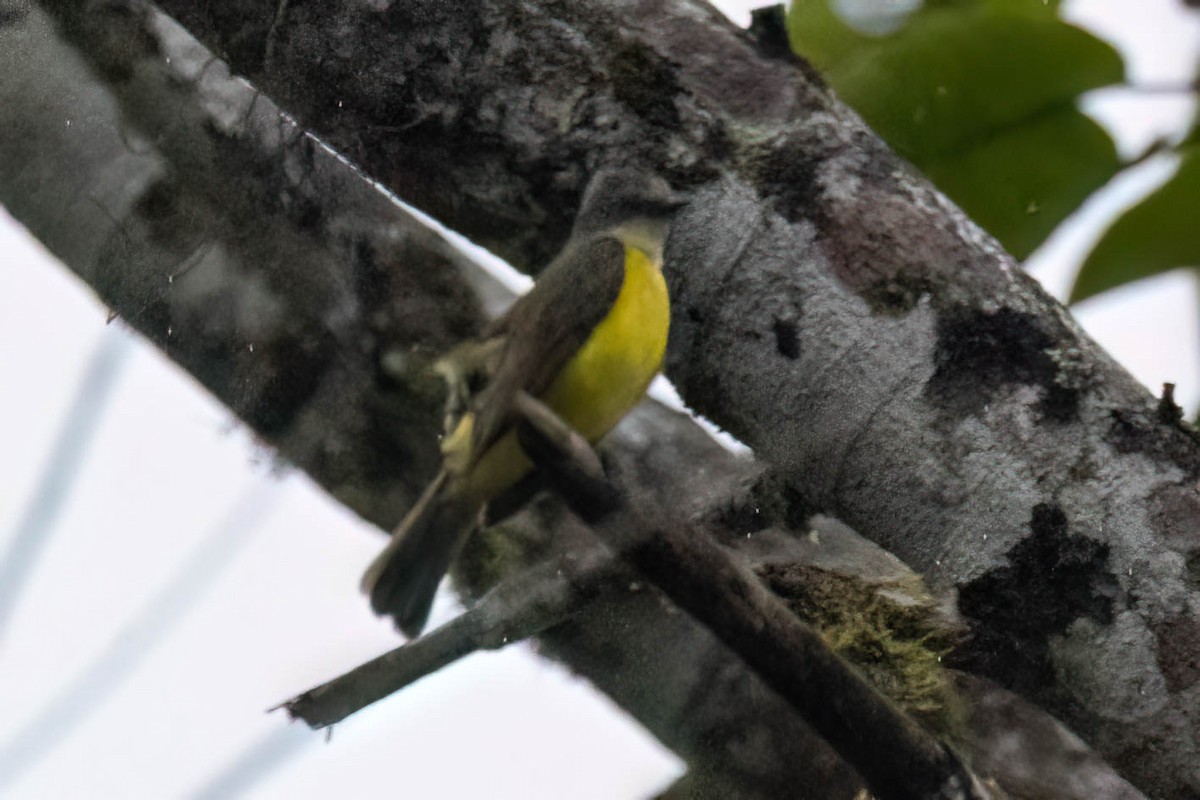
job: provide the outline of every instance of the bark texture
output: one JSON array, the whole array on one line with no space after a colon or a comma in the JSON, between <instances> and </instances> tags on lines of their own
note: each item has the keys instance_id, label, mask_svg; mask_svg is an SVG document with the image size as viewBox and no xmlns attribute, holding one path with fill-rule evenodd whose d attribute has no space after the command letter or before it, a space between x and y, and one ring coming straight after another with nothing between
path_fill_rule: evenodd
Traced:
<instances>
[{"instance_id":1,"label":"bark texture","mask_svg":"<svg viewBox=\"0 0 1200 800\"><path fill-rule=\"evenodd\" d=\"M565 237L586 174L605 160L645 160L698 193L668 243L674 316L668 370L690 403L750 444L785 480L765 514L737 488L747 473L650 410L625 425L616 449L629 474L687 515L722 514L728 531L802 523L817 509L835 514L896 553L956 602L973 635L959 662L1045 705L1152 796L1185 797L1200 792L1198 745L1200 450L1193 436L1080 333L1067 314L1020 273L1007 255L888 150L804 68L690 0L617 3L409 3L345 0L335 5L169 0L161 4L290 113L404 198L527 268L544 262ZM3 104L30 115L0 129L0 200L131 322L343 501L387 527L433 468L437 389L397 392L394 375L480 323L451 249L400 224L387 198L339 207L327 199L358 196L346 173L318 166L329 156L261 101L199 111L192 93L219 63L186 76L156 71L162 40L146 36L122 3L48 3L71 41L82 40L112 94L63 87L58 106L30 102L46 86L20 83L45 42L0 29L25 50L7 48ZM711 768L711 797L754 777L763 797L856 785L827 749L804 755L808 776L780 772L807 732L731 656L651 593L635 592L593 607L546 638L547 646L611 694L702 772ZM276 134L270 149L233 134L249 121L257 142ZM713 722L732 707L744 716L729 728Z\"/></svg>"}]
</instances>

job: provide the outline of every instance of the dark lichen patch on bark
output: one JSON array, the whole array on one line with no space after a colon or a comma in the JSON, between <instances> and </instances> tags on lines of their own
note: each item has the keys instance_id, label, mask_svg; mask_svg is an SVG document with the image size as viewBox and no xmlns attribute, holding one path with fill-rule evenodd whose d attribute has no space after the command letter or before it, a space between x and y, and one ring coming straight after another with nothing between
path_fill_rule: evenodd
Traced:
<instances>
[{"instance_id":1,"label":"dark lichen patch on bark","mask_svg":"<svg viewBox=\"0 0 1200 800\"><path fill-rule=\"evenodd\" d=\"M1008 552L1009 565L992 569L959 589L958 608L971 625L971 638L953 654L952 661L957 665L984 674L1017 691L1031 691L1054 683L1048 648L1049 637L1064 632L1073 621L1084 616L1106 625L1112 623L1114 599L1120 587L1108 564L1109 546L1086 536L1070 534L1066 516L1059 506L1045 503L1034 506L1029 534Z\"/></svg>"},{"instance_id":2,"label":"dark lichen patch on bark","mask_svg":"<svg viewBox=\"0 0 1200 800\"><path fill-rule=\"evenodd\" d=\"M1166 681L1168 690L1173 693L1187 689L1200 681L1200 624L1193 618L1182 616L1160 622L1153 626L1156 659Z\"/></svg>"},{"instance_id":3,"label":"dark lichen patch on bark","mask_svg":"<svg viewBox=\"0 0 1200 800\"><path fill-rule=\"evenodd\" d=\"M379 249L364 240L355 241L350 248L354 294L377 342L374 354L375 358L392 347L410 348L418 344L428 353L440 353L462 340L479 334L484 319L479 299L459 278L458 271L447 259L429 255L427 244L414 237L404 238Z\"/></svg>"},{"instance_id":4,"label":"dark lichen patch on bark","mask_svg":"<svg viewBox=\"0 0 1200 800\"><path fill-rule=\"evenodd\" d=\"M925 394L933 403L947 412L959 416L980 413L1000 388L1015 384L1032 385L1042 390L1036 409L1042 419L1057 422L1068 422L1077 418L1081 390L1066 376L1052 355L1055 340L1033 315L1006 308L991 312L968 308L944 310L939 316L935 357L936 371L926 386Z\"/></svg>"},{"instance_id":5,"label":"dark lichen patch on bark","mask_svg":"<svg viewBox=\"0 0 1200 800\"><path fill-rule=\"evenodd\" d=\"M29 13L30 9L29 5L20 3L12 4L8 2L0 6L0 26L13 25L20 22Z\"/></svg>"},{"instance_id":6,"label":"dark lichen patch on bark","mask_svg":"<svg viewBox=\"0 0 1200 800\"><path fill-rule=\"evenodd\" d=\"M623 41L610 51L607 64L614 96L650 124L671 129L678 128L681 122L673 97L681 91L676 82L674 68L646 45L633 41Z\"/></svg>"},{"instance_id":7,"label":"dark lichen patch on bark","mask_svg":"<svg viewBox=\"0 0 1200 800\"><path fill-rule=\"evenodd\" d=\"M1190 478L1200 477L1200 436L1182 421L1164 421L1157 410L1128 410L1116 409L1111 414L1112 421L1105 439L1121 453L1140 453L1158 461L1168 462L1182 470Z\"/></svg>"},{"instance_id":8,"label":"dark lichen patch on bark","mask_svg":"<svg viewBox=\"0 0 1200 800\"><path fill-rule=\"evenodd\" d=\"M1170 484L1157 489L1148 499L1149 520L1162 541L1169 547L1177 552L1184 553L1200 552L1200 491L1190 480L1176 484Z\"/></svg>"},{"instance_id":9,"label":"dark lichen patch on bark","mask_svg":"<svg viewBox=\"0 0 1200 800\"><path fill-rule=\"evenodd\" d=\"M737 156L743 173L747 179L779 214L791 223L821 214L820 188L816 178L816 171L820 162L803 141L796 140L780 141L774 139L756 143L743 141Z\"/></svg>"},{"instance_id":10,"label":"dark lichen patch on bark","mask_svg":"<svg viewBox=\"0 0 1200 800\"><path fill-rule=\"evenodd\" d=\"M237 373L254 372L255 376L241 376L247 384L256 383L259 390L246 397L244 407L233 409L257 431L268 436L279 434L288 427L318 389L327 363L334 355L336 346L332 338L323 332L280 337L261 349L255 348L255 354L261 354L258 359L240 358L228 353L224 363L233 364ZM196 358L195 373L200 377L200 365L222 363L217 355L201 355ZM225 376L219 385L240 380L238 376Z\"/></svg>"},{"instance_id":11,"label":"dark lichen patch on bark","mask_svg":"<svg viewBox=\"0 0 1200 800\"><path fill-rule=\"evenodd\" d=\"M142 203L125 222L124 230L110 239L97 262L94 285L101 298L111 307L137 309L124 319L194 375L258 433L268 437L282 434L316 391L326 368L337 351L337 344L318 318L321 309L307 308L303 302L286 304L293 312L285 317L272 315L269 310L289 295L278 281L273 281L269 252L249 266L228 255L239 248L222 248L222 216L205 198L185 193L169 178L149 190ZM148 242L160 251L135 281L121 273L130 259L127 247L139 247ZM208 221L214 237L201 243L180 238L173 232L189 228L177 219L182 216ZM300 284L293 282L291 292L303 291ZM227 279L213 282L213 272ZM247 331L246 320L258 323Z\"/></svg>"},{"instance_id":12,"label":"dark lichen patch on bark","mask_svg":"<svg viewBox=\"0 0 1200 800\"><path fill-rule=\"evenodd\" d=\"M500 525L478 530L469 537L452 568L452 573L457 585L468 593L469 598L476 600L525 563L528 551L528 542L519 539L521 526Z\"/></svg>"},{"instance_id":13,"label":"dark lichen patch on bark","mask_svg":"<svg viewBox=\"0 0 1200 800\"><path fill-rule=\"evenodd\" d=\"M588 47L535 13L524 13L522 24L558 45L553 63L528 59L515 35L494 34L484 8L449 0L437 3L392 3L382 12L357 9L339 17L339 24L330 29L324 7L292 3L284 19L273 27L274 54L260 83L310 130L318 131L332 146L351 157L413 204L464 231L522 267L545 263L561 243L557 231L567 232L574 206L566 202L585 180L582 174L568 187L560 181L564 165L583 163L589 141L586 135L571 135L557 148L543 147L516 153L494 145L517 127L535 137L537 128L594 131L590 116L595 110L591 95L579 96L581 89L600 84L601 64L591 62ZM497 181L481 193L463 193L462 174L521 174L526 184ZM505 77L515 73L544 91L536 105L523 95L505 90ZM258 53L242 53L233 62L234 68L254 76L263 60ZM511 231L539 226L555 230L514 246ZM233 40L239 35L223 23L218 28ZM535 207L525 200L533 195L546 200ZM578 80L581 73L597 76L594 82ZM361 80L363 73L379 75L378 80ZM258 37L260 51L266 38L263 30Z\"/></svg>"},{"instance_id":14,"label":"dark lichen patch on bark","mask_svg":"<svg viewBox=\"0 0 1200 800\"><path fill-rule=\"evenodd\" d=\"M798 327L795 321L789 319L775 318L773 326L773 331L776 343L777 353L790 360L796 360L800 354L800 344Z\"/></svg>"},{"instance_id":15,"label":"dark lichen patch on bark","mask_svg":"<svg viewBox=\"0 0 1200 800\"><path fill-rule=\"evenodd\" d=\"M893 276L887 277L867 286L861 291L861 295L868 303L874 311L890 316L900 316L907 313L917 306L923 297L937 298L938 287L937 282L929 276L914 272L903 272Z\"/></svg>"},{"instance_id":16,"label":"dark lichen patch on bark","mask_svg":"<svg viewBox=\"0 0 1200 800\"><path fill-rule=\"evenodd\" d=\"M1200 549L1196 549L1188 554L1185 561L1185 579L1187 584L1192 591L1200 591Z\"/></svg>"},{"instance_id":17,"label":"dark lichen patch on bark","mask_svg":"<svg viewBox=\"0 0 1200 800\"><path fill-rule=\"evenodd\" d=\"M755 494L755 486L745 493L729 498L723 503L716 504L706 515L706 521L710 523L710 528L715 531L729 531L738 538L762 531L774 523L773 509ZM728 545L732 538L724 542Z\"/></svg>"},{"instance_id":18,"label":"dark lichen patch on bark","mask_svg":"<svg viewBox=\"0 0 1200 800\"><path fill-rule=\"evenodd\" d=\"M720 540L722 531L738 539L747 534L752 534L773 526L779 526L796 531L807 530L809 520L816 511L783 479L775 473L769 470L756 475L754 479L723 501L714 504L703 514L709 528ZM732 539L722 539L723 543L729 545L736 544Z\"/></svg>"},{"instance_id":19,"label":"dark lichen patch on bark","mask_svg":"<svg viewBox=\"0 0 1200 800\"><path fill-rule=\"evenodd\" d=\"M151 235L163 229L163 222L170 222L179 212L178 198L180 191L175 181L168 179L153 181L136 201L132 209L135 215L149 223ZM153 240L160 242L170 239L157 238Z\"/></svg>"},{"instance_id":20,"label":"dark lichen patch on bark","mask_svg":"<svg viewBox=\"0 0 1200 800\"><path fill-rule=\"evenodd\" d=\"M476 599L525 565L542 562L554 556L553 542L540 534L539 524L556 518L556 502L550 493L535 493L518 512L529 516L524 520L509 518L497 524L478 528L471 534L453 565L450 573L457 586L468 594L469 598Z\"/></svg>"}]
</instances>

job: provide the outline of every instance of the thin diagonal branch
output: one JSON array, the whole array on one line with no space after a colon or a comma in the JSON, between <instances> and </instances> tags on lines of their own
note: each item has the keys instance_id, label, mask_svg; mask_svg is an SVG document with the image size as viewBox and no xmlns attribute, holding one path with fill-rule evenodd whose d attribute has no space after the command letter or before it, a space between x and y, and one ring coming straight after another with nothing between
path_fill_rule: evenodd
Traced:
<instances>
[{"instance_id":1,"label":"thin diagonal branch","mask_svg":"<svg viewBox=\"0 0 1200 800\"><path fill-rule=\"evenodd\" d=\"M478 650L496 650L537 635L561 622L610 583L619 569L607 552L598 547L547 562L505 581L452 621L341 676L294 697L281 705L293 719L300 719L314 729L325 728Z\"/></svg>"},{"instance_id":2,"label":"thin diagonal branch","mask_svg":"<svg viewBox=\"0 0 1200 800\"><path fill-rule=\"evenodd\" d=\"M583 437L571 429L545 405L523 393L515 407L522 416L517 427L520 443L547 478L608 546L644 574L673 601L695 617L744 658L773 689L789 701L812 726L865 777L873 792L881 798L988 798L992 796L958 757L895 707L850 666L831 651L818 632L799 619L748 570L709 537L623 495L604 475L597 457Z\"/></svg>"}]
</instances>

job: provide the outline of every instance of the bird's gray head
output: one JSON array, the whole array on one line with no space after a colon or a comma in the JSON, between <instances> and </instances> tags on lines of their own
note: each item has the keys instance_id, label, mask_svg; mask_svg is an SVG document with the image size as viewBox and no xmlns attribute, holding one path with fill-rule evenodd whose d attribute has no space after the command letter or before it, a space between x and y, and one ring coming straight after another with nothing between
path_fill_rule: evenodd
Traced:
<instances>
[{"instance_id":1,"label":"bird's gray head","mask_svg":"<svg viewBox=\"0 0 1200 800\"><path fill-rule=\"evenodd\" d=\"M649 170L630 167L604 168L594 175L585 191L574 227L574 235L610 232L628 244L644 250L653 257L661 258L661 250L667 226L676 210L686 203L686 198L673 190L663 178Z\"/></svg>"}]
</instances>

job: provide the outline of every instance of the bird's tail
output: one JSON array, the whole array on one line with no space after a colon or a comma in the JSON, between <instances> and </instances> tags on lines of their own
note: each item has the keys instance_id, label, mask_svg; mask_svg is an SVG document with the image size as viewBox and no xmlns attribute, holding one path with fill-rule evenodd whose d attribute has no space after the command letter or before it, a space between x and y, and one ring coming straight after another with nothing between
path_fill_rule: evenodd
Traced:
<instances>
[{"instance_id":1,"label":"bird's tail","mask_svg":"<svg viewBox=\"0 0 1200 800\"><path fill-rule=\"evenodd\" d=\"M391 615L402 632L410 638L417 636L426 622L437 587L474 526L483 502L462 491L443 469L431 483L394 532L391 541L366 571L360 587L367 594L376 613Z\"/></svg>"}]
</instances>

